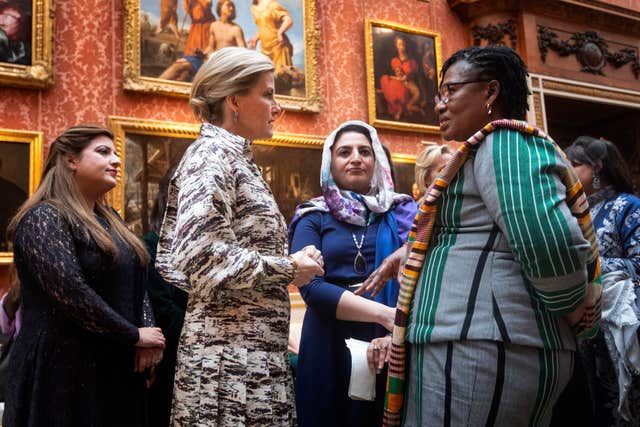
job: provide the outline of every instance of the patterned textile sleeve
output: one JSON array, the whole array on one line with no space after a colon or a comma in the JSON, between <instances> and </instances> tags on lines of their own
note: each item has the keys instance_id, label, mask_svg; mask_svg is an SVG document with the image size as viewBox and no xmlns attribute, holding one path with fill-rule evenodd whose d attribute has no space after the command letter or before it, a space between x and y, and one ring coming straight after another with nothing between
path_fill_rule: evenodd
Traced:
<instances>
[{"instance_id":1,"label":"patterned textile sleeve","mask_svg":"<svg viewBox=\"0 0 640 427\"><path fill-rule=\"evenodd\" d=\"M578 221L572 215L566 201L566 189L561 180L566 167L564 160L550 141L509 130L499 130L490 135L477 152L474 168L480 192L486 206L498 226L508 238L510 246L537 298L551 314L560 316L571 313L579 307L585 296L587 277L586 261L591 247L583 236Z\"/></svg>"},{"instance_id":2,"label":"patterned textile sleeve","mask_svg":"<svg viewBox=\"0 0 640 427\"><path fill-rule=\"evenodd\" d=\"M77 326L86 330L126 344L135 344L139 338L138 329L109 307L109 305L86 284L73 243L74 239L68 225L55 207L45 204L41 204L31 209L20 221L14 235L14 251L18 271L33 275L34 281L40 285L45 294L49 296L51 304L75 322Z\"/></svg>"},{"instance_id":3,"label":"patterned textile sleeve","mask_svg":"<svg viewBox=\"0 0 640 427\"><path fill-rule=\"evenodd\" d=\"M620 271L627 271L633 278L633 273L630 269L635 269L635 274L640 277L640 198L628 194L619 196L615 201L613 208L615 215L615 226L619 238L619 242L611 242L611 245L622 245L621 249L626 256L622 257L610 257L606 256L607 250L602 250L601 262L603 272Z\"/></svg>"},{"instance_id":4,"label":"patterned textile sleeve","mask_svg":"<svg viewBox=\"0 0 640 427\"><path fill-rule=\"evenodd\" d=\"M294 273L292 263L287 257L265 255L255 250L240 246L232 225L234 218L234 209L238 209L235 198L238 186L245 184L236 182L237 177L233 170L233 163L219 151L205 162L198 161L196 153L179 168L175 177L179 188L170 186L168 208L163 227L156 266L164 279L189 292L207 296L219 287L242 289L291 281ZM257 222L254 227L246 232L259 233L270 233ZM243 209L253 209L251 205L244 205ZM174 207L172 201L175 196L177 200Z\"/></svg>"}]
</instances>

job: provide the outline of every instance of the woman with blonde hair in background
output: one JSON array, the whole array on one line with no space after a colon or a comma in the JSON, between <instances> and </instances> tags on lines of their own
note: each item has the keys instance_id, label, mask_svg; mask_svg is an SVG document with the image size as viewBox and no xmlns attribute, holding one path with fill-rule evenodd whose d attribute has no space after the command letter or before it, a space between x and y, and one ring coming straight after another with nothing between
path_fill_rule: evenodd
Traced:
<instances>
[{"instance_id":1,"label":"woman with blonde hair in background","mask_svg":"<svg viewBox=\"0 0 640 427\"><path fill-rule=\"evenodd\" d=\"M51 145L41 182L34 194L24 203L8 227L14 244L14 258L21 286L22 326L14 345L10 362L3 425L14 427L39 426L147 426L145 377L143 371L158 363L162 356L164 338L159 328L151 328L153 318L146 294L146 268L149 257L143 243L129 231L115 212L103 202L105 193L115 187L120 161L116 153L111 132L103 127L86 125L69 128L54 140Z\"/></svg>"},{"instance_id":2,"label":"woman with blonde hair in background","mask_svg":"<svg viewBox=\"0 0 640 427\"><path fill-rule=\"evenodd\" d=\"M440 145L434 142L427 142L423 141L422 143L426 147L417 155L415 166L415 181L421 199L425 195L427 190L435 178L436 174L442 169L451 158L453 151L448 145Z\"/></svg>"},{"instance_id":3,"label":"woman with blonde hair in background","mask_svg":"<svg viewBox=\"0 0 640 427\"><path fill-rule=\"evenodd\" d=\"M322 257L317 249L308 246L287 257L286 223L252 155L251 140L272 138L274 122L281 111L274 94L274 65L268 57L255 51L237 47L227 47L215 52L197 73L191 91L190 104L197 118L203 122L199 139L189 146L169 184L167 206L159 241L156 266L164 279L189 293L187 309L178 350L172 417L174 425L210 425L227 426L250 425L295 426L293 385L287 350L288 346L290 307L287 284L299 286L324 273Z\"/></svg>"}]
</instances>

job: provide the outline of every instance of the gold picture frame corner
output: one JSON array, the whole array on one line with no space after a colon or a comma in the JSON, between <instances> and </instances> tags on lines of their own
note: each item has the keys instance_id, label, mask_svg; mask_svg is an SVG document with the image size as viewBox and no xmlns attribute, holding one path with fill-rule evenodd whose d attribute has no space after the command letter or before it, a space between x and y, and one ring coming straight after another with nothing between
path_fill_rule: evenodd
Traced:
<instances>
[{"instance_id":1,"label":"gold picture frame corner","mask_svg":"<svg viewBox=\"0 0 640 427\"><path fill-rule=\"evenodd\" d=\"M54 14L55 8L53 0L34 0L32 12L32 28L31 65L24 65L0 62L0 85L14 87L37 89L46 89L52 86L54 82L53 51L54 41Z\"/></svg>"},{"instance_id":2,"label":"gold picture frame corner","mask_svg":"<svg viewBox=\"0 0 640 427\"><path fill-rule=\"evenodd\" d=\"M111 115L107 117L107 126L112 132L116 152L121 161L120 169L122 172L118 177L117 184L106 196L107 203L111 205L124 219L126 174L126 137L127 133L167 137L188 138L197 139L199 135L200 123L178 122L148 119L133 117Z\"/></svg>"},{"instance_id":3,"label":"gold picture frame corner","mask_svg":"<svg viewBox=\"0 0 640 427\"><path fill-rule=\"evenodd\" d=\"M44 135L42 131L37 131L23 130L0 128L0 142L15 143L25 143L29 145L29 189L28 196L31 196L36 189L39 183L41 177ZM12 252L0 252L0 265L6 265L13 263L13 256Z\"/></svg>"}]
</instances>

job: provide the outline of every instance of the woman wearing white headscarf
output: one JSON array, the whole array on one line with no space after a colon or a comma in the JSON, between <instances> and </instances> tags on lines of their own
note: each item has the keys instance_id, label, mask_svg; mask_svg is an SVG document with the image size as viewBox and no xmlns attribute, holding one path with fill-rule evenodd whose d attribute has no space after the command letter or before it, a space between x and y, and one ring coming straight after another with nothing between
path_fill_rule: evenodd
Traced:
<instances>
[{"instance_id":1,"label":"woman wearing white headscarf","mask_svg":"<svg viewBox=\"0 0 640 427\"><path fill-rule=\"evenodd\" d=\"M384 395L384 374L379 373L385 362L390 339L386 336L392 325L398 293L398 283L394 280L376 297L354 295L351 290L367 278L385 257L403 244L416 211L416 206L410 196L394 193L389 164L375 129L360 121L349 121L339 126L325 141L321 171L321 184L323 195L299 205L290 228L291 252L312 244L321 251L325 262L325 276L317 276L308 284L299 289L307 305L303 326L296 381L296 395L299 426L380 425L382 421L382 407ZM378 372L376 400L371 402L352 400L347 396L352 358L344 341L350 338L371 342L367 354L370 367Z\"/></svg>"}]
</instances>

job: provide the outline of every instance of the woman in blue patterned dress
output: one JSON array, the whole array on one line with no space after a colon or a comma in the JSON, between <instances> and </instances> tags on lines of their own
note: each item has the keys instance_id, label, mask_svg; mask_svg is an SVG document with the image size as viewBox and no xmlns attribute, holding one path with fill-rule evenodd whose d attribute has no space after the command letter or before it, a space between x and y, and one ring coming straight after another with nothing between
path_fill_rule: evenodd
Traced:
<instances>
[{"instance_id":1,"label":"woman in blue patterned dress","mask_svg":"<svg viewBox=\"0 0 640 427\"><path fill-rule=\"evenodd\" d=\"M617 147L609 141L581 136L565 151L582 183L588 199L599 249L603 279L602 320L600 333L592 340L580 342L579 350L592 400L595 426L625 425L640 425L640 349L636 334L640 323L638 319L638 278L640 274L640 199L634 195L630 172ZM616 348L615 341L623 336L630 337L624 346Z\"/></svg>"}]
</instances>

